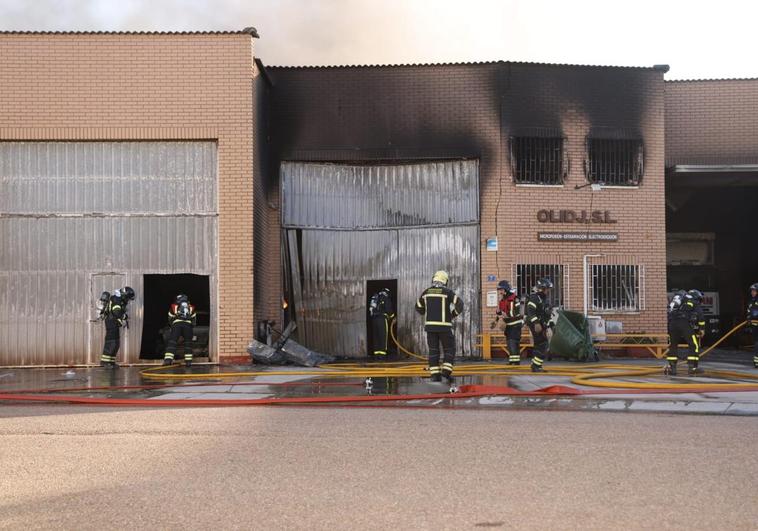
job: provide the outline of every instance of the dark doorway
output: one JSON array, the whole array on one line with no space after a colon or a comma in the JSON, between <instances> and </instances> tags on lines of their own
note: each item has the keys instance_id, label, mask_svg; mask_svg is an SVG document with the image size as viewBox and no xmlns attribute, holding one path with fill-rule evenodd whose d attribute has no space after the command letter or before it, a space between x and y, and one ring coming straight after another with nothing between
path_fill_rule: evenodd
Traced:
<instances>
[{"instance_id":1,"label":"dark doorway","mask_svg":"<svg viewBox=\"0 0 758 531\"><path fill-rule=\"evenodd\" d=\"M669 250L667 273L668 290L696 288L706 293L706 304L712 298L718 301L718 308L711 316L705 304L706 320L710 328L711 318L716 322L713 332L706 335L706 343L714 340L744 320L749 294L748 289L751 284L758 281L758 247L754 245L755 237L752 220L758 200L758 186L719 185L729 174L702 176L701 180L681 177L682 182L667 183L667 233L681 238L693 233L710 235L709 247L699 241L699 247L692 243L692 249L700 252L674 254ZM726 343L734 347L751 341L749 334L741 332L731 336ZM752 182L758 182L756 176L752 176Z\"/></svg>"},{"instance_id":2,"label":"dark doorway","mask_svg":"<svg viewBox=\"0 0 758 531\"><path fill-rule=\"evenodd\" d=\"M192 332L195 337L192 347L194 357L208 357L210 330L210 308L209 277L205 275L185 274L150 274L144 276L144 317L140 359L161 359L165 351L168 327L167 313L177 294L185 293L196 308L197 324Z\"/></svg>"},{"instance_id":3,"label":"dark doorway","mask_svg":"<svg viewBox=\"0 0 758 531\"><path fill-rule=\"evenodd\" d=\"M367 338L367 354L370 356L372 352L372 346L374 345L371 321L368 311L371 297L381 290L385 288L389 289L395 311L397 313L398 290L397 289L397 279L387 279L383 280L367 280L366 285L366 293L365 306ZM390 337L388 340L388 355L393 356L397 354L396 346Z\"/></svg>"}]
</instances>

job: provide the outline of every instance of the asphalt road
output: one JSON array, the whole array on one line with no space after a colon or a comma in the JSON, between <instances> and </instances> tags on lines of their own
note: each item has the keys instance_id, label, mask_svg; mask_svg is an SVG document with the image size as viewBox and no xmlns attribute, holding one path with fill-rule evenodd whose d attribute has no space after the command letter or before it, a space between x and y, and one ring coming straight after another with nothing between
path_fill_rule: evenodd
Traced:
<instances>
[{"instance_id":1,"label":"asphalt road","mask_svg":"<svg viewBox=\"0 0 758 531\"><path fill-rule=\"evenodd\" d=\"M476 529L481 528L540 529L758 529L758 422L756 418L533 411L473 411L400 409L252 408L132 410L51 406L0 406L0 529L383 529Z\"/></svg>"}]
</instances>

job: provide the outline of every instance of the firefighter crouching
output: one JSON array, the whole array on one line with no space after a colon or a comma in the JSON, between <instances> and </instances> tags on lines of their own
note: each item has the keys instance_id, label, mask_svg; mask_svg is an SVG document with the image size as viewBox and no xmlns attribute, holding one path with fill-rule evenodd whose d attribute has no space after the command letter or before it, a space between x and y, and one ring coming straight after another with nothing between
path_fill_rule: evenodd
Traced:
<instances>
[{"instance_id":1,"label":"firefighter crouching","mask_svg":"<svg viewBox=\"0 0 758 531\"><path fill-rule=\"evenodd\" d=\"M193 355L190 343L193 338L193 327L196 323L196 313L194 305L190 304L187 295L178 294L175 303L171 304L168 314L170 329L170 337L168 341L163 363L165 365L169 365L173 363L177 352L178 338L183 337L183 348L185 364L186 368L192 366Z\"/></svg>"},{"instance_id":2,"label":"firefighter crouching","mask_svg":"<svg viewBox=\"0 0 758 531\"><path fill-rule=\"evenodd\" d=\"M106 332L105 337L103 351L100 358L100 366L108 368L117 368L116 360L116 356L120 346L120 328L125 325L128 329L128 321L127 306L129 301L134 299L135 293L131 287L127 286L123 288L115 290L112 296L107 292L102 293L97 306L100 311L100 317L104 322Z\"/></svg>"},{"instance_id":3,"label":"firefighter crouching","mask_svg":"<svg viewBox=\"0 0 758 531\"><path fill-rule=\"evenodd\" d=\"M698 290L694 289L687 292L677 292L669 306L669 325L670 345L667 357L668 364L666 372L671 375L676 375L678 356L678 343L686 342L689 350L687 358L688 366L688 373L692 375L697 374L700 355L700 341L704 335L705 321L701 305L703 294Z\"/></svg>"},{"instance_id":4,"label":"firefighter crouching","mask_svg":"<svg viewBox=\"0 0 758 531\"><path fill-rule=\"evenodd\" d=\"M453 291L447 287L449 277L446 271L438 271L433 275L432 286L423 291L416 304L416 311L424 317L424 324L429 352L429 369L431 381L440 382L443 375L451 385L453 381L452 373L455 356L455 337L453 331L453 319L463 312L463 303ZM443 352L443 363L440 365L440 347Z\"/></svg>"},{"instance_id":5,"label":"firefighter crouching","mask_svg":"<svg viewBox=\"0 0 758 531\"><path fill-rule=\"evenodd\" d=\"M553 288L553 282L547 278L543 278L538 280L531 293L528 298L526 309L526 320L532 336L534 344L531 367L531 372L540 372L544 370L543 366L548 345L547 330L551 316L551 309L547 301L547 291Z\"/></svg>"},{"instance_id":6,"label":"firefighter crouching","mask_svg":"<svg viewBox=\"0 0 758 531\"><path fill-rule=\"evenodd\" d=\"M755 283L750 286L750 291L751 299L748 305L747 312L747 322L752 334L754 340L753 355L753 360L754 368L758 369L758 283Z\"/></svg>"},{"instance_id":7,"label":"firefighter crouching","mask_svg":"<svg viewBox=\"0 0 758 531\"><path fill-rule=\"evenodd\" d=\"M509 358L509 365L520 365L520 343L523 324L523 320L521 316L521 304L517 294L517 290L511 287L507 280L503 280L498 283L497 289L498 295L498 309L496 313L498 320L502 319L504 324L504 331Z\"/></svg>"}]
</instances>

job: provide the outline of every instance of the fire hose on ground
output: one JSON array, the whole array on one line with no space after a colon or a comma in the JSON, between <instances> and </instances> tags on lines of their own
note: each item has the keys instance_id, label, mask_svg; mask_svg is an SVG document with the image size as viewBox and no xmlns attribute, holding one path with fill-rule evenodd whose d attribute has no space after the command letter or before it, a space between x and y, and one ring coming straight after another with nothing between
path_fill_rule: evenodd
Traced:
<instances>
[{"instance_id":1,"label":"fire hose on ground","mask_svg":"<svg viewBox=\"0 0 758 531\"><path fill-rule=\"evenodd\" d=\"M394 395L375 395L321 396L242 399L160 399L70 396L44 394L52 392L63 393L75 391L120 391L176 387L176 384L72 388L19 391L0 394L0 400L35 402L59 402L85 405L198 407L205 406L303 405L357 405L371 403L404 403L422 400L456 400L489 396L535 397L628 394L758 391L758 383L744 382L758 380L758 375L739 371L707 370L701 375L714 378L744 380L740 382L723 382L715 383L695 382L683 383L667 381L658 383L620 380L620 378L639 378L661 374L661 366L633 366L618 364L550 365L542 375L533 375L528 367L494 363L463 363L455 367L456 376L556 376L571 378L571 383L587 387L583 389L560 385L553 385L529 391L519 390L506 385L461 385L458 393L429 393ZM349 363L335 363L312 369L294 370L263 370L181 374L165 372L178 365L151 367L139 371L143 379L166 382L203 380L207 383L182 384L186 386L219 385L206 382L234 378L251 378L269 376L309 376L321 379L390 378L419 378L427 375L426 363L390 362L365 364ZM339 386L353 386L362 384L313 381L302 383L262 383L246 381L230 383L226 385L255 385L278 386L286 385ZM402 346L392 329L391 337L400 351L411 357L426 361L424 357L410 351ZM703 357L746 323L740 323L702 353Z\"/></svg>"}]
</instances>

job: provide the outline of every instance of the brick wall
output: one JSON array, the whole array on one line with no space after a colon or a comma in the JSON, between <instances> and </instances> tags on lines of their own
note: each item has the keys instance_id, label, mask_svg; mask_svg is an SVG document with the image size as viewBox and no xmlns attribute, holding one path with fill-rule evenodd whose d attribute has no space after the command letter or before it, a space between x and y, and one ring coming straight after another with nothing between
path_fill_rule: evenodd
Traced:
<instances>
[{"instance_id":1,"label":"brick wall","mask_svg":"<svg viewBox=\"0 0 758 531\"><path fill-rule=\"evenodd\" d=\"M240 315L240 294L253 294L253 192L252 188L253 156L253 56L251 35L242 33L214 34L33 34L0 34L0 140L119 140L214 139L218 141L219 179L218 199L219 215L218 277L219 289L219 353L222 357L244 354L244 349L252 334L252 313Z\"/></svg>"},{"instance_id":2,"label":"brick wall","mask_svg":"<svg viewBox=\"0 0 758 531\"><path fill-rule=\"evenodd\" d=\"M727 79L723 80L702 80L665 82L665 91L666 167L678 164L751 164L758 163L756 144L758 137L758 79Z\"/></svg>"},{"instance_id":3,"label":"brick wall","mask_svg":"<svg viewBox=\"0 0 758 531\"><path fill-rule=\"evenodd\" d=\"M583 309L582 255L595 253L611 255L605 259L644 265L646 310L636 315L607 315L624 322L626 331L663 332L665 325L664 101L662 72L650 69L583 67L509 63L477 64L381 67L270 68L274 84L272 95L272 178L276 178L280 160L340 161L395 160L471 157L480 159L481 251L482 294L495 288L495 282L486 282L488 274L510 279L514 264L549 257L569 267L570 308ZM585 137L592 126L629 129L641 132L645 145L645 176L639 189L606 189L593 195L590 189L574 190L574 186L586 183L583 172ZM506 147L510 133L529 126L560 129L566 138L571 172L562 188L514 186ZM537 231L546 227L535 218L539 208L587 210L592 200L592 209L610 210L618 221L611 230L619 233L619 242L590 244L537 242ZM496 235L499 239L499 252L486 252L485 238ZM549 229L576 230L569 225L550 225ZM484 321L492 311L483 307Z\"/></svg>"}]
</instances>

